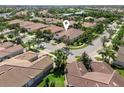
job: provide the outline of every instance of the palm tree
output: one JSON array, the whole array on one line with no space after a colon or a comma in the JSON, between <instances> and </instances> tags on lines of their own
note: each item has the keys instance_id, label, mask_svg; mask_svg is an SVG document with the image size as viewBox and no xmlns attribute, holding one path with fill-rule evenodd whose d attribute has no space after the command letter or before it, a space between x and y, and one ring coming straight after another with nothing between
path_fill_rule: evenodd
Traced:
<instances>
[{"instance_id":1,"label":"palm tree","mask_svg":"<svg viewBox=\"0 0 124 93\"><path fill-rule=\"evenodd\" d=\"M50 87L55 87L55 82L51 82Z\"/></svg>"},{"instance_id":2,"label":"palm tree","mask_svg":"<svg viewBox=\"0 0 124 93\"><path fill-rule=\"evenodd\" d=\"M54 53L54 54L56 57L55 59L54 57L55 66L56 64L56 69L58 69L58 71L62 72L62 74L65 69L67 62L66 63L67 58L67 54L62 50L56 50Z\"/></svg>"},{"instance_id":3,"label":"palm tree","mask_svg":"<svg viewBox=\"0 0 124 93\"><path fill-rule=\"evenodd\" d=\"M17 27L13 33L14 37L14 38L18 38L20 33L19 29Z\"/></svg>"},{"instance_id":4,"label":"palm tree","mask_svg":"<svg viewBox=\"0 0 124 93\"><path fill-rule=\"evenodd\" d=\"M92 70L91 63L92 59L90 58L86 52L85 52L81 55L80 60L85 66L87 70L91 72Z\"/></svg>"},{"instance_id":5,"label":"palm tree","mask_svg":"<svg viewBox=\"0 0 124 93\"><path fill-rule=\"evenodd\" d=\"M39 30L35 32L35 36L37 40L38 43L41 41L39 40L43 38L43 32Z\"/></svg>"},{"instance_id":6,"label":"palm tree","mask_svg":"<svg viewBox=\"0 0 124 93\"><path fill-rule=\"evenodd\" d=\"M3 31L6 27L5 28L6 24L6 23L1 22L0 25L0 42L4 40L2 39L5 39L3 32Z\"/></svg>"},{"instance_id":7,"label":"palm tree","mask_svg":"<svg viewBox=\"0 0 124 93\"><path fill-rule=\"evenodd\" d=\"M45 81L45 83L44 87L49 87L49 86L50 81L48 77Z\"/></svg>"},{"instance_id":8,"label":"palm tree","mask_svg":"<svg viewBox=\"0 0 124 93\"><path fill-rule=\"evenodd\" d=\"M26 42L26 47L29 49L31 49L31 41L27 41L29 42Z\"/></svg>"},{"instance_id":9,"label":"palm tree","mask_svg":"<svg viewBox=\"0 0 124 93\"><path fill-rule=\"evenodd\" d=\"M105 43L109 41L107 37L105 36L104 35L101 39L103 46L104 47L105 47Z\"/></svg>"},{"instance_id":10,"label":"palm tree","mask_svg":"<svg viewBox=\"0 0 124 93\"><path fill-rule=\"evenodd\" d=\"M107 31L110 35L110 38L114 33L115 31L111 29L107 29Z\"/></svg>"},{"instance_id":11,"label":"palm tree","mask_svg":"<svg viewBox=\"0 0 124 93\"><path fill-rule=\"evenodd\" d=\"M111 64L110 62L111 60L115 60L116 58L115 54L116 54L114 50L113 50L111 46L107 46L109 47L104 47L104 49L98 53L102 56L102 59L103 61L108 63Z\"/></svg>"}]
</instances>

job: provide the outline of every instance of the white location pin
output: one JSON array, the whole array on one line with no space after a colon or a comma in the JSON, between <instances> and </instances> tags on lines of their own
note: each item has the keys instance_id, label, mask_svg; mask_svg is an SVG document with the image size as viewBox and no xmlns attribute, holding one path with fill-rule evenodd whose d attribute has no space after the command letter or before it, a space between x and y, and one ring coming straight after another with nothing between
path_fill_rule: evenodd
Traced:
<instances>
[{"instance_id":1,"label":"white location pin","mask_svg":"<svg viewBox=\"0 0 124 93\"><path fill-rule=\"evenodd\" d=\"M64 20L63 23L65 30L67 31L70 24L70 22L68 20Z\"/></svg>"}]
</instances>

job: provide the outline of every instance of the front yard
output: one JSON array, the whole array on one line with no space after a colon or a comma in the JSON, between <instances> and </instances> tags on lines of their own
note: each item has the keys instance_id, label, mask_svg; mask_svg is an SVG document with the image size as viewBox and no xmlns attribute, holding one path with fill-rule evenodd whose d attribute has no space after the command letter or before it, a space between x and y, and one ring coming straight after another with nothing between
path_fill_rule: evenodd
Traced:
<instances>
[{"instance_id":1,"label":"front yard","mask_svg":"<svg viewBox=\"0 0 124 93\"><path fill-rule=\"evenodd\" d=\"M59 72L51 71L49 75L45 78L43 80L37 87L44 87L45 86L45 82L47 78L48 78L50 82L54 82L55 83L55 87L64 87L64 75L59 75Z\"/></svg>"}]
</instances>

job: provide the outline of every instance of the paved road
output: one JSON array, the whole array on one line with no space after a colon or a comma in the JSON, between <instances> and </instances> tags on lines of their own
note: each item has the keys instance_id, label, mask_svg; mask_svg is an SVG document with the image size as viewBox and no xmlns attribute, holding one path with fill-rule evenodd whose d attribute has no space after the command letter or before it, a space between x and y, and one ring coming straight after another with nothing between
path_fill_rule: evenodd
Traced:
<instances>
[{"instance_id":1,"label":"paved road","mask_svg":"<svg viewBox=\"0 0 124 93\"><path fill-rule=\"evenodd\" d=\"M47 43L43 42L42 44L45 48L46 49L52 52L54 52L54 51L62 48L66 46L65 45L64 43L59 43L61 44L54 45L51 43Z\"/></svg>"},{"instance_id":2,"label":"paved road","mask_svg":"<svg viewBox=\"0 0 124 93\"><path fill-rule=\"evenodd\" d=\"M75 58L76 56L80 56L85 50L86 54L87 52L89 56L94 60L96 59L94 58L96 54L97 55L98 54L97 51L103 48L102 45L101 38L104 36L109 37L109 33L107 31L103 31L105 32L92 42L93 45L89 45L85 48L73 50L70 50L70 55L69 53L68 60L67 59L68 63L72 62L76 60ZM52 45L51 43L47 43L43 42L42 44L45 48L44 52L45 51L50 52L54 52L55 50L60 49L66 46L62 43L61 43L57 45Z\"/></svg>"},{"instance_id":3,"label":"paved road","mask_svg":"<svg viewBox=\"0 0 124 93\"><path fill-rule=\"evenodd\" d=\"M95 60L94 57L94 56L98 54L97 51L103 48L102 44L101 39L103 36L109 37L109 33L107 31L103 31L105 32L92 42L93 45L90 45L85 48L74 50L69 51L73 54L70 54L68 57L68 61L69 63L73 61L71 60L75 61L75 56L80 56L85 50L86 54L87 52L89 56L94 60Z\"/></svg>"}]
</instances>

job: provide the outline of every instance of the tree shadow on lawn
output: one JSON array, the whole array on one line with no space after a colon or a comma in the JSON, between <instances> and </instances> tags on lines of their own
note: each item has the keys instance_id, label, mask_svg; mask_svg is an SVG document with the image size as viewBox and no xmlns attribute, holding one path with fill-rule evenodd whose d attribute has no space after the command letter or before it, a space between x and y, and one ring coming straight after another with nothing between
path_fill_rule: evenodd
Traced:
<instances>
[{"instance_id":1,"label":"tree shadow on lawn","mask_svg":"<svg viewBox=\"0 0 124 93\"><path fill-rule=\"evenodd\" d=\"M58 70L59 69L55 69L51 71L50 74L53 74L54 77L58 78L64 75L64 71Z\"/></svg>"}]
</instances>

